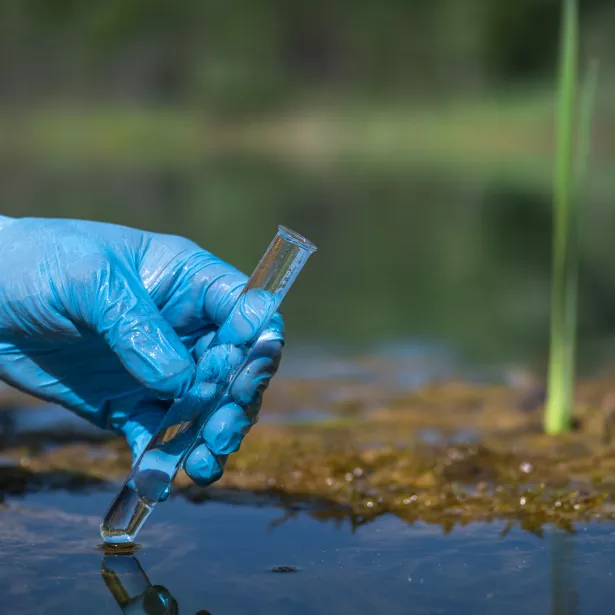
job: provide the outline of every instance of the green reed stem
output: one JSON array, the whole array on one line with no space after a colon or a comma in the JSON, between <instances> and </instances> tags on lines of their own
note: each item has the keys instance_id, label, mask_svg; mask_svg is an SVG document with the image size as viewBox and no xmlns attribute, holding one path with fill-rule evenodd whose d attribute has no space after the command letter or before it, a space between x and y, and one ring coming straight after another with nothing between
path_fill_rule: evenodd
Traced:
<instances>
[{"instance_id":1,"label":"green reed stem","mask_svg":"<svg viewBox=\"0 0 615 615\"><path fill-rule=\"evenodd\" d=\"M578 0L564 0L558 101L556 163L555 172L552 299L551 312L551 337L545 430L554 435L570 429L574 389L577 312L577 283L578 275L580 215L587 172L590 145L591 125L598 72L598 63L592 63L581 97L576 164L574 154L575 109L577 92L578 18Z\"/></svg>"},{"instance_id":2,"label":"green reed stem","mask_svg":"<svg viewBox=\"0 0 615 615\"><path fill-rule=\"evenodd\" d=\"M570 426L574 371L574 329L569 326L575 322L576 305L575 284L571 285L573 268L571 263L573 234L571 222L575 216L572 210L575 205L572 197L573 145L576 93L578 42L578 0L563 0L563 12L561 36L556 134L556 159L554 183L554 221L551 314L551 335L545 428L548 433L556 434L568 430Z\"/></svg>"}]
</instances>

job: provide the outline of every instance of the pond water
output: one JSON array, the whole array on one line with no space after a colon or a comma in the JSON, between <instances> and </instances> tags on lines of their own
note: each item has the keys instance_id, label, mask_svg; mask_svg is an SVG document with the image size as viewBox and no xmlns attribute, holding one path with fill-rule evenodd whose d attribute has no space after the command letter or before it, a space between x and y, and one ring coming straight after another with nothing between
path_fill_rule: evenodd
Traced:
<instances>
[{"instance_id":1,"label":"pond water","mask_svg":"<svg viewBox=\"0 0 615 615\"><path fill-rule=\"evenodd\" d=\"M112 495L110 490L76 494L62 492L33 494L23 499L8 498L2 511L0 550L1 614L6 615L97 615L122 613L119 601L135 598L153 584L145 600L135 600L124 612L162 615L167 613L224 615L228 614L299 615L358 614L503 615L524 614L577 615L611 612L615 591L614 526L597 523L577 527L575 535L547 529L543 538L514 528L503 536L503 523L472 524L445 535L439 526L405 524L394 517L382 516L371 523L354 529L351 522L336 520L334 510L289 510L212 502L195 506L178 497L160 506L140 537L143 547L133 555L106 556L96 548L99 516Z\"/></svg>"},{"instance_id":2,"label":"pond water","mask_svg":"<svg viewBox=\"0 0 615 615\"><path fill-rule=\"evenodd\" d=\"M504 615L523 614L578 615L611 612L615 593L615 523L604 521L577 523L570 532L547 525L533 532L507 521L475 522L450 528L450 518L441 524L410 523L386 513L368 521L345 508L311 498L271 497L264 493L210 489L208 500L197 502L177 494L159 506L138 537L142 547L132 555L106 555L100 549L99 522L120 483L85 480L67 490L33 484L34 491L19 495L6 493L0 505L0 615L91 615L120 613L150 615L296 614L303 615L355 614ZM67 440L96 443L105 435L63 409L43 406L2 411L5 445L60 446ZM372 357L371 369L362 361L324 359L315 364L306 358L291 357L277 385L303 374L314 383L326 381L325 365L331 378L354 377L359 384L372 381L402 391L417 384L404 375L419 370L421 352L393 353L398 370L385 368ZM265 407L262 427L281 422L319 420L324 405L279 415ZM477 437L470 426L453 437L468 442ZM427 428L419 435L427 442L437 441L441 434ZM449 361L431 358L429 364L445 371Z\"/></svg>"},{"instance_id":3,"label":"pond water","mask_svg":"<svg viewBox=\"0 0 615 615\"><path fill-rule=\"evenodd\" d=\"M550 234L550 193L543 186L424 172L365 172L347 167L298 169L273 161L232 159L168 169L40 166L0 167L4 214L91 218L186 235L249 273L281 222L299 230L321 247L284 303L289 342L279 381L287 377L316 383L325 379L364 386L367 406L373 378L381 390L409 391L434 377L457 375L478 380L503 379L503 364L521 364L541 373L548 335ZM146 598L124 605L124 613L215 615L241 613L283 615L363 613L453 615L517 614L579 615L611 612L615 593L615 526L605 522L576 525L574 534L546 527L543 537L514 527L507 532L503 522L473 523L446 534L439 525L409 524L387 514L361 526L334 509L305 504L284 508L250 496L195 504L179 496L160 506L139 537L144 546L133 556L107 558L97 549L99 521L117 486L107 485L79 492L54 490L5 497L0 512L0 615L93 614L122 613L119 603L146 591ZM610 192L591 194L581 266L581 366L588 372L615 356L615 257L610 236L615 219ZM1 443L51 430L83 435L83 426L40 410L2 414ZM289 414L264 410L263 423L320 421L329 417L327 404L345 399L342 385ZM476 437L470 424L459 436L466 442ZM438 440L439 434L424 430L425 441Z\"/></svg>"}]
</instances>

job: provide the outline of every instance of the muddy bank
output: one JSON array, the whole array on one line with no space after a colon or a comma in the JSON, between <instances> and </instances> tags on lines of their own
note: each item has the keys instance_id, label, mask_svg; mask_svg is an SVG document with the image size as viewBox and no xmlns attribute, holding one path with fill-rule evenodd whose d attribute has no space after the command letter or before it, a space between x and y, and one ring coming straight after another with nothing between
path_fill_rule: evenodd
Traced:
<instances>
[{"instance_id":1,"label":"muddy bank","mask_svg":"<svg viewBox=\"0 0 615 615\"><path fill-rule=\"evenodd\" d=\"M571 530L575 522L592 519L615 519L615 445L611 444L612 418L615 402L610 377L579 384L575 416L575 431L556 439L541 434L542 398L540 388L513 388L496 385L479 386L453 381L433 383L407 395L373 395L367 400L361 387L354 399L349 392L341 403L329 403L326 420L304 424L260 422L245 441L240 452L229 458L223 479L212 488L200 490L182 474L177 477L175 495L197 502L213 499L236 503L276 505L288 511L306 509L319 519L351 518L358 526L386 513L410 522L420 520L441 525L445 530L477 520L503 519L537 533L548 522ZM40 435L36 441L14 441L3 446L0 473L0 490L5 495L41 489L90 489L124 477L130 466L130 454L121 439L41 442ZM272 399L268 412L282 412L280 400L301 397L301 383L286 383ZM285 403L286 412L292 413L292 404Z\"/></svg>"}]
</instances>

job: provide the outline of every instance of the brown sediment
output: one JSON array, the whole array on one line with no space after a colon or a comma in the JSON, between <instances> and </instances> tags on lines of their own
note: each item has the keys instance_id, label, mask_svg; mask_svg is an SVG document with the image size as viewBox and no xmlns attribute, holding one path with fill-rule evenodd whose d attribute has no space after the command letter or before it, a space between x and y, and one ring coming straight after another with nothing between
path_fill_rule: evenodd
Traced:
<instances>
[{"instance_id":1,"label":"brown sediment","mask_svg":"<svg viewBox=\"0 0 615 615\"><path fill-rule=\"evenodd\" d=\"M135 543L115 544L105 543L101 543L96 546L97 550L103 551L106 555L131 555L142 548L142 545Z\"/></svg>"},{"instance_id":2,"label":"brown sediment","mask_svg":"<svg viewBox=\"0 0 615 615\"><path fill-rule=\"evenodd\" d=\"M359 525L387 513L409 522L422 521L441 525L445 530L474 521L505 520L537 533L548 522L571 529L576 522L594 519L615 519L615 444L610 443L615 403L610 378L579 383L575 411L576 430L557 439L542 434L542 398L540 389L521 391L501 386L477 386L462 382L448 381L427 386L408 396L382 394L369 400L347 396L343 404L330 404L331 419L318 424L288 425L261 424L254 428L239 453L229 457L223 478L211 489L198 489L181 472L177 479L175 492L196 502L212 498L236 502L262 501L284 508L290 514L299 507L321 520L346 518ZM17 447L3 451L15 464L0 469L0 491L5 494L44 487L83 488L107 480L120 480L130 468L130 454L124 443L118 439L100 443L60 445L52 449ZM430 430L432 437L426 441L423 431ZM297 400L304 385L298 385ZM285 390L280 398L291 398Z\"/></svg>"}]
</instances>

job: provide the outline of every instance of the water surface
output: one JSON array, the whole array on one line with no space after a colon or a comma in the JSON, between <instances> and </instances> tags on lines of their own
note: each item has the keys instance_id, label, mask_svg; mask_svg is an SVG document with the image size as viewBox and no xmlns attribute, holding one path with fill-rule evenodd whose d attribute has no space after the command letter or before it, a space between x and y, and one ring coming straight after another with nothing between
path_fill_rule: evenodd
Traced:
<instances>
[{"instance_id":1,"label":"water surface","mask_svg":"<svg viewBox=\"0 0 615 615\"><path fill-rule=\"evenodd\" d=\"M324 511L284 511L269 507L237 506L212 502L196 506L178 497L157 508L157 514L139 536L143 547L136 554L137 562L125 563L124 583L134 585L134 569L139 565L153 586L163 586L177 604L181 615L204 611L213 614L374 614L527 614L578 615L610 612L615 594L614 526L598 523L576 527L575 535L547 529L543 538L514 528L503 536L503 523L477 524L456 528L446 536L440 527L421 524L410 526L388 515L355 529L350 521L336 521ZM112 492L97 492L85 494L39 493L20 499L9 499L2 513L0 549L0 580L3 615L83 614L98 615L122 612L100 573L103 554L96 548L98 522ZM295 567L296 572L272 572L278 566Z\"/></svg>"},{"instance_id":2,"label":"water surface","mask_svg":"<svg viewBox=\"0 0 615 615\"><path fill-rule=\"evenodd\" d=\"M540 375L548 340L550 248L550 194L539 186L435 172L356 168L350 161L327 168L299 169L275 160L223 158L161 168L44 164L0 167L4 214L89 218L188 236L248 273L253 269L280 222L297 229L321 248L284 303L289 346L278 378L300 380L311 393L296 401L281 389L266 402L262 422L314 422L329 418L329 407L346 404L365 413L378 406L381 392L403 394L435 378L458 376L484 381L503 378L502 364L529 366ZM117 568L125 571L127 587L142 587L144 575L177 611L148 602L149 613L284 615L332 614L527 615L585 615L611 612L615 593L615 526L605 523L578 525L572 535L546 527L542 537L499 522L456 527L447 535L439 525L409 524L386 514L364 525L337 510L312 504L284 508L246 493L229 498L213 490L210 501L196 505L179 496L159 506L139 537L143 548ZM98 526L117 484L76 492L49 490L5 499L0 512L0 615L97 615L123 612L101 572ZM593 191L588 203L581 254L580 365L589 371L615 356L615 254L612 249L613 194ZM97 439L104 435L55 409L15 409L1 413L0 444L46 446L48 441ZM469 442L476 437L471 424L458 437ZM423 439L438 442L441 434L423 429ZM272 572L279 565L296 571ZM336 384L319 389L323 381Z\"/></svg>"}]
</instances>

